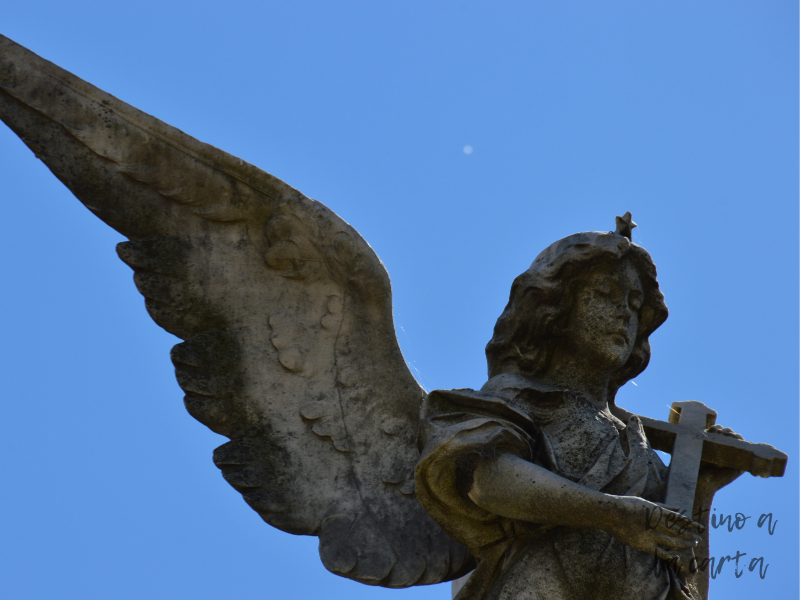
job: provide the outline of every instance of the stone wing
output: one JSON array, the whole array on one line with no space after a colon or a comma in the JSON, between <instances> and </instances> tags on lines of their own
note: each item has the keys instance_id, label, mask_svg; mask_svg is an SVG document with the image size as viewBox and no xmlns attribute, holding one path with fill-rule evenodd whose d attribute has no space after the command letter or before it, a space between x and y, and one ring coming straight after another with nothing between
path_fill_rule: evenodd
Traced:
<instances>
[{"instance_id":1,"label":"stone wing","mask_svg":"<svg viewBox=\"0 0 800 600\"><path fill-rule=\"evenodd\" d=\"M416 441L419 408L424 392L408 370L394 334L389 277L380 260L356 231L326 207L257 168L199 141L124 103L0 36L0 117L95 215L131 240L118 245L119 257L133 268L135 282L155 323L184 340L171 353L189 414L231 440L215 450L214 459L225 478L268 523L289 533L319 536L322 562L334 573L369 584L397 587L434 583L461 575L471 562L466 549L449 539L415 499L413 472L418 456Z\"/></svg>"}]
</instances>

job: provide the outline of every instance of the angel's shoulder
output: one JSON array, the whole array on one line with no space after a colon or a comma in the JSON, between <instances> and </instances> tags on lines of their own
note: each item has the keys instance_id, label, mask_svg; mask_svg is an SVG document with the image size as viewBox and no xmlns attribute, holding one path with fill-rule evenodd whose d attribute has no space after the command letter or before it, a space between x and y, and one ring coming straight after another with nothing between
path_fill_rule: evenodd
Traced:
<instances>
[{"instance_id":1,"label":"angel's shoulder","mask_svg":"<svg viewBox=\"0 0 800 600\"><path fill-rule=\"evenodd\" d=\"M496 396L503 399L507 404L524 413L534 420L545 418L549 420L575 402L575 395L569 390L557 387L513 373L502 373L491 378L481 389L481 393Z\"/></svg>"},{"instance_id":2,"label":"angel's shoulder","mask_svg":"<svg viewBox=\"0 0 800 600\"><path fill-rule=\"evenodd\" d=\"M471 410L493 413L511 413L526 420L531 418L529 407L534 406L554 406L562 404L574 395L569 390L561 389L516 374L504 373L491 378L478 390L463 388L447 390L435 390L427 394L422 410L422 417L454 411Z\"/></svg>"},{"instance_id":3,"label":"angel's shoulder","mask_svg":"<svg viewBox=\"0 0 800 600\"><path fill-rule=\"evenodd\" d=\"M441 427L476 419L498 420L510 423L526 432L532 433L535 429L532 416L514 401L514 394L509 390L484 389L478 390L466 388L446 390L435 390L428 393L421 407L421 428L425 430L426 426Z\"/></svg>"}]
</instances>

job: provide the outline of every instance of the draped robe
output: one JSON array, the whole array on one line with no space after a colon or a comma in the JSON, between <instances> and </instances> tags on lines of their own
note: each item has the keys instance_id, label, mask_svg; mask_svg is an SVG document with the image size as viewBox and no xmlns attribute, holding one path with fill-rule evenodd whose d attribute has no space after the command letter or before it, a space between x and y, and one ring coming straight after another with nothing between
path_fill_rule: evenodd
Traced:
<instances>
[{"instance_id":1,"label":"draped robe","mask_svg":"<svg viewBox=\"0 0 800 600\"><path fill-rule=\"evenodd\" d=\"M571 391L546 387L518 375L504 374L492 378L481 390L438 390L430 393L423 404L419 440L422 453L416 470L417 498L452 538L466 545L479 563L456 600L569 600L597 598L627 600L673 600L694 598L691 591L680 581L670 566L653 556L628 547L599 529L544 525L506 518L481 509L467 496L478 461L502 453L511 453L588 488L611 494L638 496L657 503L663 500L668 469L650 447L638 418L633 415L626 424ZM646 527L643 513L641 526Z\"/></svg>"}]
</instances>

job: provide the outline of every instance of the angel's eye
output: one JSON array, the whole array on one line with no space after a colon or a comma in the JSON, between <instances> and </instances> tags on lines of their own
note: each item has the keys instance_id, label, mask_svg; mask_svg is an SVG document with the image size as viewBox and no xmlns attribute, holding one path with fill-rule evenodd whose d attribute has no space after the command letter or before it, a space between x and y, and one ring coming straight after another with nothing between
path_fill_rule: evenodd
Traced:
<instances>
[{"instance_id":1,"label":"angel's eye","mask_svg":"<svg viewBox=\"0 0 800 600\"><path fill-rule=\"evenodd\" d=\"M594 288L593 292L597 296L603 297L607 297L611 295L611 290L609 286L604 284L601 284Z\"/></svg>"}]
</instances>

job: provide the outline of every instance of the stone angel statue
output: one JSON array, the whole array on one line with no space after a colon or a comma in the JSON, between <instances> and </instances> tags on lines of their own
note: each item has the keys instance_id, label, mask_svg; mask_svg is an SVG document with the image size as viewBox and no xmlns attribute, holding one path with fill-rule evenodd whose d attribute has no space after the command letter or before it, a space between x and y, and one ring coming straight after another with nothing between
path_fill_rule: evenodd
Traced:
<instances>
[{"instance_id":1,"label":"stone angel statue","mask_svg":"<svg viewBox=\"0 0 800 600\"><path fill-rule=\"evenodd\" d=\"M134 280L155 323L184 340L170 353L188 412L210 429L231 439L213 453L225 478L266 522L288 533L318 536L321 561L332 572L372 586L403 587L449 581L472 572L458 600L615 598L653 600L706 597L707 578L684 569L694 549L707 552L708 534L703 525L663 504L668 471L652 448L639 417L614 405L616 389L646 368L650 356L649 335L666 320L667 312L650 255L630 240L630 214L618 219L616 232L575 234L551 244L513 284L510 299L487 347L489 382L480 390L439 390L427 394L410 373L398 346L393 323L389 277L382 263L358 233L329 209L259 169L187 135L97 89L7 39L0 36L0 117L92 212L130 240L117 246L118 256L134 270ZM709 507L713 494L748 467L702 466L695 501ZM645 528L644 514L657 509L670 518ZM736 435L719 427L707 436Z\"/></svg>"}]
</instances>

